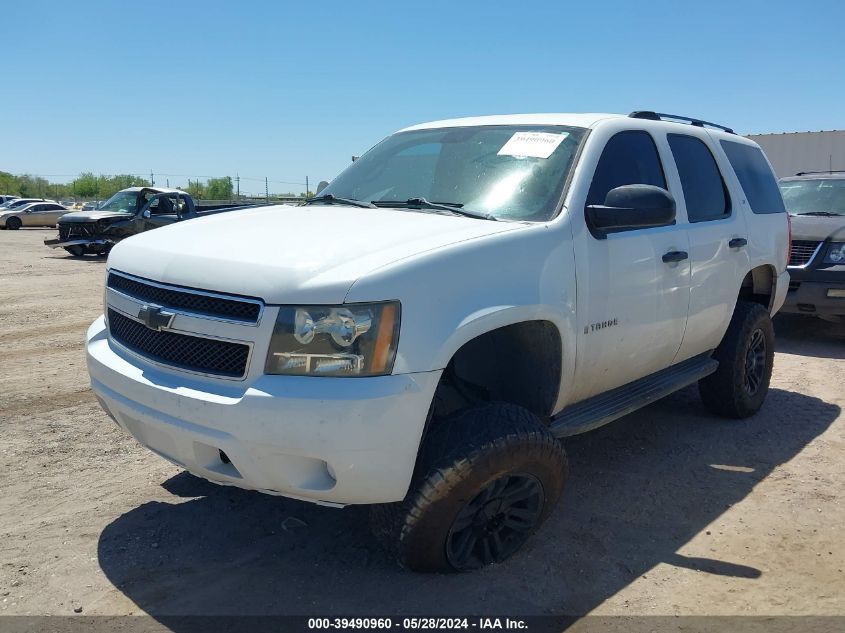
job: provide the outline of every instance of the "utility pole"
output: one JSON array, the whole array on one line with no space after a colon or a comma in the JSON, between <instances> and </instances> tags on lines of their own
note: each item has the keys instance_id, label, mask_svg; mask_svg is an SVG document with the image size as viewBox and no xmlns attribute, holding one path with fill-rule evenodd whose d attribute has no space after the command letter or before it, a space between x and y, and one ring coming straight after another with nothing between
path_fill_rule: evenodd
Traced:
<instances>
[{"instance_id":1,"label":"utility pole","mask_svg":"<svg viewBox=\"0 0 845 633\"><path fill-rule=\"evenodd\" d=\"M239 187L240 183L240 179L239 174L236 174L237 191L237 198L239 201L240 197L240 191Z\"/></svg>"},{"instance_id":2,"label":"utility pole","mask_svg":"<svg viewBox=\"0 0 845 633\"><path fill-rule=\"evenodd\" d=\"M309 195L309 178L310 177L306 176L306 199L308 199Z\"/></svg>"},{"instance_id":3,"label":"utility pole","mask_svg":"<svg viewBox=\"0 0 845 633\"><path fill-rule=\"evenodd\" d=\"M166 181L166 185L169 189L169 178L167 178Z\"/></svg>"},{"instance_id":4,"label":"utility pole","mask_svg":"<svg viewBox=\"0 0 845 633\"><path fill-rule=\"evenodd\" d=\"M155 186L154 175L151 169L150 178L151 186Z\"/></svg>"},{"instance_id":5,"label":"utility pole","mask_svg":"<svg viewBox=\"0 0 845 633\"><path fill-rule=\"evenodd\" d=\"M269 194L268 179L269 178L265 177L265 194L266 200L269 204Z\"/></svg>"}]
</instances>

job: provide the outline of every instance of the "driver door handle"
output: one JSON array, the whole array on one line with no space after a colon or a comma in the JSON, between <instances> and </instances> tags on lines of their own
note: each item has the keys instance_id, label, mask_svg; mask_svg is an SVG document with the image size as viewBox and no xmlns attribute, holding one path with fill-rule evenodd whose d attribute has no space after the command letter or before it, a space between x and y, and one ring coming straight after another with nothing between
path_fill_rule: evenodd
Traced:
<instances>
[{"instance_id":1,"label":"driver door handle","mask_svg":"<svg viewBox=\"0 0 845 633\"><path fill-rule=\"evenodd\" d=\"M734 238L729 241L729 248L739 248L743 247L747 245L747 240L744 238Z\"/></svg>"},{"instance_id":2,"label":"driver door handle","mask_svg":"<svg viewBox=\"0 0 845 633\"><path fill-rule=\"evenodd\" d=\"M671 263L683 261L688 259L688 253L684 251L671 251L666 253L662 257L662 261L667 263Z\"/></svg>"}]
</instances>

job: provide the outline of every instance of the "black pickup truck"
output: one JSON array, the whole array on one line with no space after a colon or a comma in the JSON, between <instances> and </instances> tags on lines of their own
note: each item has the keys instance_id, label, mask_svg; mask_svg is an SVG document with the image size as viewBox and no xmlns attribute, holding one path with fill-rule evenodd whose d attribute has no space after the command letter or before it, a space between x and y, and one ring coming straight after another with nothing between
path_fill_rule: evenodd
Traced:
<instances>
[{"instance_id":1,"label":"black pickup truck","mask_svg":"<svg viewBox=\"0 0 845 633\"><path fill-rule=\"evenodd\" d=\"M45 240L45 245L54 248L63 248L74 256L90 254L105 256L116 242L132 235L180 221L210 214L254 205L225 204L196 206L190 195L181 190L155 187L131 187L120 191L95 210L69 213L61 217L57 225L59 232L58 238Z\"/></svg>"},{"instance_id":2,"label":"black pickup truck","mask_svg":"<svg viewBox=\"0 0 845 633\"><path fill-rule=\"evenodd\" d=\"M845 322L845 172L805 173L792 177L782 178L779 182L785 205L791 216L792 246L789 264L790 286L782 311L817 316L827 320Z\"/></svg>"}]
</instances>

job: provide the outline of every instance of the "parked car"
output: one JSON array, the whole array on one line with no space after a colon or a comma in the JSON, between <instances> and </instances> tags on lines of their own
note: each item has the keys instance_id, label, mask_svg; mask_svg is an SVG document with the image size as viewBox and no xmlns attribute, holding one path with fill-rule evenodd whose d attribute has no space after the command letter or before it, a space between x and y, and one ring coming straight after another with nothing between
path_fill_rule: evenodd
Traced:
<instances>
[{"instance_id":1,"label":"parked car","mask_svg":"<svg viewBox=\"0 0 845 633\"><path fill-rule=\"evenodd\" d=\"M244 207L239 204L223 204L203 206L198 210L191 196L183 191L175 189L150 187L131 187L117 193L96 209L70 213L64 216L58 224L59 234L57 238L45 240L45 245L54 248L63 248L74 256L81 256L87 254L106 255L115 243L129 236L186 219L197 217L201 214Z\"/></svg>"},{"instance_id":2,"label":"parked car","mask_svg":"<svg viewBox=\"0 0 845 633\"><path fill-rule=\"evenodd\" d=\"M806 172L782 179L779 183L786 207L790 214L793 240L789 266L790 286L783 309L784 312L819 316L825 320L845 321L845 171L818 173Z\"/></svg>"},{"instance_id":3,"label":"parked car","mask_svg":"<svg viewBox=\"0 0 845 633\"><path fill-rule=\"evenodd\" d=\"M771 318L787 295L788 220L772 169L758 145L724 127L688 118L638 111L630 115L556 114L477 117L422 124L394 133L358 159L303 207L255 209L177 224L118 243L109 256L103 315L87 331L87 360L93 389L108 415L155 453L210 481L331 505L371 504L374 529L405 566L419 570L469 570L510 557L550 514L568 479L567 457L559 438L590 431L696 381L705 405L717 415L744 419L758 411L767 393L775 348Z\"/></svg>"},{"instance_id":4,"label":"parked car","mask_svg":"<svg viewBox=\"0 0 845 633\"><path fill-rule=\"evenodd\" d=\"M95 210L99 208L99 203L95 202L86 202L88 203L83 203L79 205L79 210L86 211L90 211Z\"/></svg>"},{"instance_id":5,"label":"parked car","mask_svg":"<svg viewBox=\"0 0 845 633\"><path fill-rule=\"evenodd\" d=\"M0 195L0 206L4 205L9 202L19 199L19 197L18 196L8 195Z\"/></svg>"},{"instance_id":6,"label":"parked car","mask_svg":"<svg viewBox=\"0 0 845 633\"><path fill-rule=\"evenodd\" d=\"M55 226L59 218L68 212L67 208L60 204L51 202L31 202L7 209L0 209L0 228L16 230L23 226L38 227L48 227Z\"/></svg>"},{"instance_id":7,"label":"parked car","mask_svg":"<svg viewBox=\"0 0 845 633\"><path fill-rule=\"evenodd\" d=\"M56 200L50 200L42 198L18 198L8 201L0 206L0 210L14 209L27 204L34 202L41 202L56 203Z\"/></svg>"}]
</instances>

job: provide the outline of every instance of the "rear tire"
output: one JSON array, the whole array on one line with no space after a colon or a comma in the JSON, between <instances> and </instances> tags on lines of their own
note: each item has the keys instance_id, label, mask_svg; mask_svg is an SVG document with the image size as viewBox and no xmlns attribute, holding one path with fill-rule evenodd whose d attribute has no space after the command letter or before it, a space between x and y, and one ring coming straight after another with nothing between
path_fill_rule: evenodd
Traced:
<instances>
[{"instance_id":1,"label":"rear tire","mask_svg":"<svg viewBox=\"0 0 845 633\"><path fill-rule=\"evenodd\" d=\"M19 218L15 217L11 217L6 220L6 228L13 230L17 230L21 228L23 222Z\"/></svg>"},{"instance_id":2,"label":"rear tire","mask_svg":"<svg viewBox=\"0 0 845 633\"><path fill-rule=\"evenodd\" d=\"M550 514L560 496L568 476L568 463L563 447L535 415L524 408L512 404L494 403L466 410L442 422L432 430L423 447L420 462L409 492L403 502L374 506L370 512L373 531L406 568L419 571L470 571L492 563L504 561L517 551Z\"/></svg>"},{"instance_id":3,"label":"rear tire","mask_svg":"<svg viewBox=\"0 0 845 633\"><path fill-rule=\"evenodd\" d=\"M748 417L756 413L762 405L768 390L773 366L774 350L774 330L769 313L759 304L750 302L738 301L725 336L712 357L720 363L717 371L698 383L700 395L706 407L712 412L724 417L739 419Z\"/></svg>"}]
</instances>

